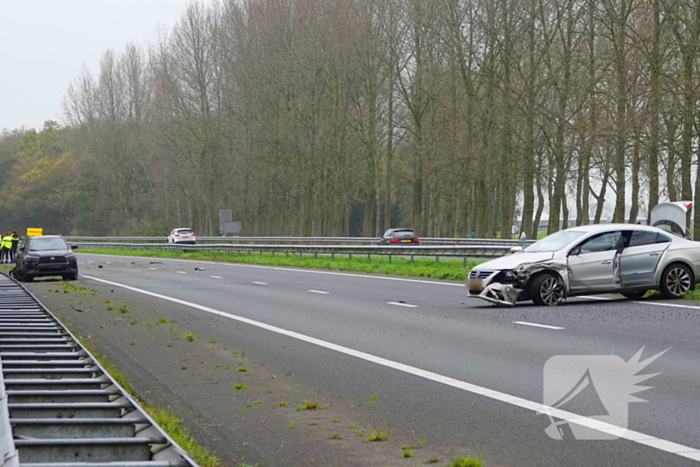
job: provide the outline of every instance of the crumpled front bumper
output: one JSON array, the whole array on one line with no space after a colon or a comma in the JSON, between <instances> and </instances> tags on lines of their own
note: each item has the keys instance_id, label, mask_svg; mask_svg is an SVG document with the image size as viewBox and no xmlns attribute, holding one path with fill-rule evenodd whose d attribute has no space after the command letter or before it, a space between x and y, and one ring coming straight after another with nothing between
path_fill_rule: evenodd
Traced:
<instances>
[{"instance_id":1,"label":"crumpled front bumper","mask_svg":"<svg viewBox=\"0 0 700 467\"><path fill-rule=\"evenodd\" d=\"M493 283L488 285L477 295L470 293L469 297L482 299L497 305L506 306L514 306L523 290L509 284Z\"/></svg>"}]
</instances>

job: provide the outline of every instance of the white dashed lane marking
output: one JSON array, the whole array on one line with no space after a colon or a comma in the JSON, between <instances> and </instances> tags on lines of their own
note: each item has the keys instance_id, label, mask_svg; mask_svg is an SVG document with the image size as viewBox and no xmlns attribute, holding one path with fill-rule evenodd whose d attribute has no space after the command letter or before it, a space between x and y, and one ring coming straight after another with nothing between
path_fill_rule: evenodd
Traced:
<instances>
[{"instance_id":1,"label":"white dashed lane marking","mask_svg":"<svg viewBox=\"0 0 700 467\"><path fill-rule=\"evenodd\" d=\"M176 271L176 273L183 274L188 274L184 271Z\"/></svg>"},{"instance_id":2,"label":"white dashed lane marking","mask_svg":"<svg viewBox=\"0 0 700 467\"><path fill-rule=\"evenodd\" d=\"M256 285L267 285L269 284L265 282L253 281L252 283Z\"/></svg>"},{"instance_id":3,"label":"white dashed lane marking","mask_svg":"<svg viewBox=\"0 0 700 467\"><path fill-rule=\"evenodd\" d=\"M386 302L387 304L392 305L405 307L414 308L418 307L419 306L411 304L399 302Z\"/></svg>"},{"instance_id":4,"label":"white dashed lane marking","mask_svg":"<svg viewBox=\"0 0 700 467\"><path fill-rule=\"evenodd\" d=\"M311 293L322 294L330 294L330 292L318 290L309 290L307 291Z\"/></svg>"},{"instance_id":5,"label":"white dashed lane marking","mask_svg":"<svg viewBox=\"0 0 700 467\"><path fill-rule=\"evenodd\" d=\"M566 328L562 327L549 325L534 323L519 321L513 321L514 324L516 324L535 327L548 329L555 330L563 330Z\"/></svg>"},{"instance_id":6,"label":"white dashed lane marking","mask_svg":"<svg viewBox=\"0 0 700 467\"><path fill-rule=\"evenodd\" d=\"M222 279L224 277L220 276L209 276L212 278L218 279Z\"/></svg>"}]
</instances>

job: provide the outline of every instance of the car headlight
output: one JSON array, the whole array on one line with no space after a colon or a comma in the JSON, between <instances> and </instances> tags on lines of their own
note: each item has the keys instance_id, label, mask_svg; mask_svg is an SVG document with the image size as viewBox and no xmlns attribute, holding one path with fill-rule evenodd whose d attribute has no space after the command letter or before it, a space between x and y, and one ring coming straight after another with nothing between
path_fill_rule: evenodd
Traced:
<instances>
[{"instance_id":1,"label":"car headlight","mask_svg":"<svg viewBox=\"0 0 700 467\"><path fill-rule=\"evenodd\" d=\"M510 279L514 279L518 276L517 275L516 271L510 270L504 272L506 273L504 274L505 278Z\"/></svg>"}]
</instances>

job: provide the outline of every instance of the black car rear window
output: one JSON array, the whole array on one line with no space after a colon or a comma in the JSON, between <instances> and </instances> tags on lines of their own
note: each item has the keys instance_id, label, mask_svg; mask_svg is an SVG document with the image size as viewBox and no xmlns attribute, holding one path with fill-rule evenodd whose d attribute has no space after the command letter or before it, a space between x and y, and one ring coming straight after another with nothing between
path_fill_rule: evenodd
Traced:
<instances>
[{"instance_id":1,"label":"black car rear window","mask_svg":"<svg viewBox=\"0 0 700 467\"><path fill-rule=\"evenodd\" d=\"M34 251L59 250L67 250L68 246L64 240L60 238L48 238L44 239L33 239L30 243L29 250Z\"/></svg>"},{"instance_id":2,"label":"black car rear window","mask_svg":"<svg viewBox=\"0 0 700 467\"><path fill-rule=\"evenodd\" d=\"M395 231L392 235L396 238L411 238L415 237L415 235L414 231L410 230L401 230L399 231Z\"/></svg>"}]
</instances>

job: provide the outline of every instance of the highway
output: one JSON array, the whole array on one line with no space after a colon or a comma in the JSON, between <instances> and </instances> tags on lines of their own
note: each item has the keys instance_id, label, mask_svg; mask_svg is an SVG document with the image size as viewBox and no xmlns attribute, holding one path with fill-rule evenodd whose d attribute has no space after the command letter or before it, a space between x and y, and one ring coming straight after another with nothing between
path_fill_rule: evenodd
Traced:
<instances>
[{"instance_id":1,"label":"highway","mask_svg":"<svg viewBox=\"0 0 700 467\"><path fill-rule=\"evenodd\" d=\"M528 303L504 309L467 297L462 283L326 271L79 253L81 277L74 284L92 293L57 293L56 281L39 280L27 285L44 304L70 323L74 331L91 337L132 381L146 400L168 405L181 412L194 436L223 459L222 465L418 465L429 460L443 466L455 456L479 456L486 466L622 466L697 465L700 458L699 345L700 304L686 301L628 300L613 296L570 299L563 307L543 308ZM552 439L545 431L553 419L539 412L546 388L575 386L577 382L552 363L598 362L602 356L630 361L642 348L641 361L666 351L645 368L616 367L612 379L634 385L633 374L659 374L637 384L652 388L634 395L649 402L627 402L625 389L611 390L593 369L591 384L554 415L580 414L587 417L617 413L610 424L581 419L596 429L576 437L562 424L563 440ZM591 439L623 419L630 429L618 439ZM379 426L391 439L385 443L369 443L357 431L370 431ZM296 411L293 406L312 397L327 408L312 411ZM231 388L239 381L246 381L247 388L239 391ZM187 333L197 337L188 343Z\"/></svg>"}]
</instances>

